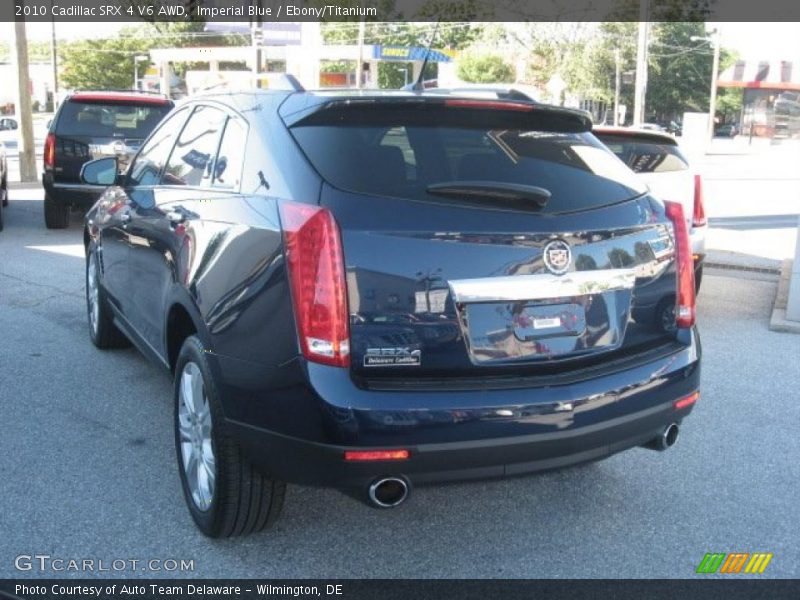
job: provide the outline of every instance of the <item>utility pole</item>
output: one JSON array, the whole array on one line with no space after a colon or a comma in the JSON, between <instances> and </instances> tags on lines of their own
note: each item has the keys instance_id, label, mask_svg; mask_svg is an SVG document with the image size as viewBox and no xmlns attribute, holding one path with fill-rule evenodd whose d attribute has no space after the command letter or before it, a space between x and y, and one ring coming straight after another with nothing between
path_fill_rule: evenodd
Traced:
<instances>
[{"instance_id":1,"label":"utility pole","mask_svg":"<svg viewBox=\"0 0 800 600\"><path fill-rule=\"evenodd\" d=\"M645 104L647 81L647 74L648 62L647 57L649 20L649 0L640 0L640 9L638 33L637 54L633 121L634 126L640 126L645 120Z\"/></svg>"},{"instance_id":2,"label":"utility pole","mask_svg":"<svg viewBox=\"0 0 800 600\"><path fill-rule=\"evenodd\" d=\"M363 87L362 76L363 78L363 55L365 31L365 22L363 16L359 22L358 35L358 60L356 72L357 82L357 88L360 89Z\"/></svg>"},{"instance_id":3,"label":"utility pole","mask_svg":"<svg viewBox=\"0 0 800 600\"><path fill-rule=\"evenodd\" d=\"M710 43L713 48L712 77L710 91L708 128L707 135L708 140L712 140L714 135L714 123L716 108L717 84L720 55L720 37L718 29L713 29L707 37L697 36L691 36L690 41L701 41Z\"/></svg>"},{"instance_id":4,"label":"utility pole","mask_svg":"<svg viewBox=\"0 0 800 600\"><path fill-rule=\"evenodd\" d=\"M260 72L262 54L261 50L263 34L262 20L259 9L258 15L251 23L251 42L253 54L252 74L253 82L253 87L257 88L261 88L262 84L261 80L259 76ZM260 9L262 4L261 0L254 0L253 4L256 8Z\"/></svg>"},{"instance_id":5,"label":"utility pole","mask_svg":"<svg viewBox=\"0 0 800 600\"><path fill-rule=\"evenodd\" d=\"M57 50L57 46L55 22L54 15L51 18L51 42L50 46L51 54L51 60L53 72L53 109L55 110L57 102L58 86L58 73ZM51 10L51 15L53 15L52 6L53 8L53 0L50 1Z\"/></svg>"},{"instance_id":6,"label":"utility pole","mask_svg":"<svg viewBox=\"0 0 800 600\"><path fill-rule=\"evenodd\" d=\"M620 98L621 76L621 66L620 64L621 60L619 47L615 48L615 84L614 107L613 125L616 127L619 126L619 106Z\"/></svg>"},{"instance_id":7,"label":"utility pole","mask_svg":"<svg viewBox=\"0 0 800 600\"><path fill-rule=\"evenodd\" d=\"M20 163L20 178L22 182L37 182L33 133L31 100L28 65L27 37L26 37L25 20L17 20L14 25L15 29L15 42L13 46L13 54L12 61L16 64L17 76L17 85L15 89L15 106L19 123L20 139L19 157Z\"/></svg>"},{"instance_id":8,"label":"utility pole","mask_svg":"<svg viewBox=\"0 0 800 600\"><path fill-rule=\"evenodd\" d=\"M713 139L714 134L717 88L717 84L720 56L720 42L718 30L714 30L710 36L712 41L714 53L712 67L712 77L710 94L709 115L708 140Z\"/></svg>"}]
</instances>

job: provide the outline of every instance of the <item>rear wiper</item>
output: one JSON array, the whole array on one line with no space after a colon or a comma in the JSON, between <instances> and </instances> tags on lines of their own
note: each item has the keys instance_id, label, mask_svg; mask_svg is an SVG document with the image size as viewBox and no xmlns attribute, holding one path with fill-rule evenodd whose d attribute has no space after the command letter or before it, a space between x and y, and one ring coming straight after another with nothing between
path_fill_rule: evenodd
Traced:
<instances>
[{"instance_id":1,"label":"rear wiper","mask_svg":"<svg viewBox=\"0 0 800 600\"><path fill-rule=\"evenodd\" d=\"M531 203L538 208L545 207L551 196L551 192L544 188L531 185L491 181L445 181L427 186L426 191L430 194L451 197L467 197L472 200L482 199Z\"/></svg>"}]
</instances>

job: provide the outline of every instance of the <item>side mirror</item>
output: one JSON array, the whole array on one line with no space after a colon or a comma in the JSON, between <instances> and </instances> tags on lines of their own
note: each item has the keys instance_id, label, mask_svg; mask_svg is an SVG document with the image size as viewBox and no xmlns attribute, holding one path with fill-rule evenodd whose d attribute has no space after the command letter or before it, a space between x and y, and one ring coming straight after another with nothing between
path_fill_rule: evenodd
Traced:
<instances>
[{"instance_id":1,"label":"side mirror","mask_svg":"<svg viewBox=\"0 0 800 600\"><path fill-rule=\"evenodd\" d=\"M81 170L80 177L82 182L91 185L103 185L107 186L112 185L117 181L118 162L116 157L107 157L90 161L84 164Z\"/></svg>"}]
</instances>

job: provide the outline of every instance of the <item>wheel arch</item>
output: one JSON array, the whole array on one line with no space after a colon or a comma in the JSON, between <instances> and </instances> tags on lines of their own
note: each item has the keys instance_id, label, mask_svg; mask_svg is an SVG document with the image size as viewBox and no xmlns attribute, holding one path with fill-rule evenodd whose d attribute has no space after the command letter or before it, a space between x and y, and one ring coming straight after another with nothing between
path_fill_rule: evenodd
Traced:
<instances>
[{"instance_id":1,"label":"wheel arch","mask_svg":"<svg viewBox=\"0 0 800 600\"><path fill-rule=\"evenodd\" d=\"M199 311L192 300L176 293L167 304L167 309L165 313L164 338L165 357L171 372L174 372L182 345L187 338L192 335L197 335L206 349L210 349L210 338Z\"/></svg>"}]
</instances>

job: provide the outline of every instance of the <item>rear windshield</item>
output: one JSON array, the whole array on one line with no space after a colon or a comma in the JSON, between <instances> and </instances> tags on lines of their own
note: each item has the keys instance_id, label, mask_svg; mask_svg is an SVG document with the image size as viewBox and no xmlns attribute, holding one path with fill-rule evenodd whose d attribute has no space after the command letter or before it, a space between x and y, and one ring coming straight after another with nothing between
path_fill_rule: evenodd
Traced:
<instances>
[{"instance_id":1,"label":"rear windshield","mask_svg":"<svg viewBox=\"0 0 800 600\"><path fill-rule=\"evenodd\" d=\"M633 171L639 173L655 173L680 171L688 169L688 165L686 159L677 146L667 143L658 143L650 141L632 139L620 136L597 134L598 138Z\"/></svg>"},{"instance_id":2,"label":"rear windshield","mask_svg":"<svg viewBox=\"0 0 800 600\"><path fill-rule=\"evenodd\" d=\"M453 118L455 108L420 111L355 111L344 118L339 112L333 123L318 118L291 127L294 137L322 177L335 187L352 192L430 201L442 199L428 193L428 186L450 182L499 182L543 188L550 192L550 198L541 213L555 213L582 210L626 200L645 192L641 184L627 168L590 133L571 133L523 127L520 116L512 117L504 111L482 110L477 120L473 111L463 111L463 117ZM541 123L541 113L536 120Z\"/></svg>"},{"instance_id":3,"label":"rear windshield","mask_svg":"<svg viewBox=\"0 0 800 600\"><path fill-rule=\"evenodd\" d=\"M146 138L171 108L168 104L162 105L151 104L143 105L131 104L70 101L66 103L58 120L56 133L66 135L97 137Z\"/></svg>"}]
</instances>

